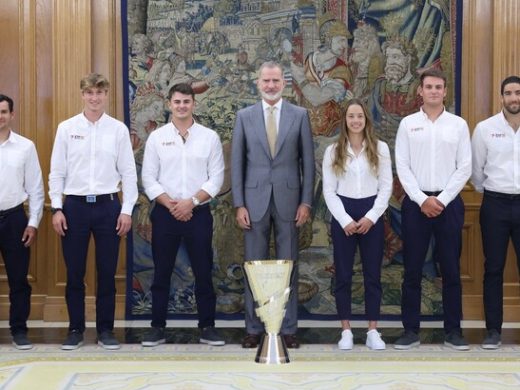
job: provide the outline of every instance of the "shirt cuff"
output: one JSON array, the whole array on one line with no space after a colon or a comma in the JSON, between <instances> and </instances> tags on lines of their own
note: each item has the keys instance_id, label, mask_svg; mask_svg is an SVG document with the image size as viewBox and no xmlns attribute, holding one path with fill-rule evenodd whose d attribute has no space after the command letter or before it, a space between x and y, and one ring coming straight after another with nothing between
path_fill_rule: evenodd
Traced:
<instances>
[{"instance_id":1,"label":"shirt cuff","mask_svg":"<svg viewBox=\"0 0 520 390\"><path fill-rule=\"evenodd\" d=\"M442 191L437 197L437 198L444 206L445 207L450 203L452 199L449 196L446 192L447 191Z\"/></svg>"},{"instance_id":2,"label":"shirt cuff","mask_svg":"<svg viewBox=\"0 0 520 390\"><path fill-rule=\"evenodd\" d=\"M39 224L36 217L31 217L28 222L28 224L27 226L35 227L33 228L38 229L38 226Z\"/></svg>"},{"instance_id":3,"label":"shirt cuff","mask_svg":"<svg viewBox=\"0 0 520 390\"><path fill-rule=\"evenodd\" d=\"M210 198L214 198L218 193L219 189L216 189L215 186L213 186L207 183L204 183L201 187L201 189L207 193L209 196L210 194Z\"/></svg>"},{"instance_id":4,"label":"shirt cuff","mask_svg":"<svg viewBox=\"0 0 520 390\"><path fill-rule=\"evenodd\" d=\"M129 204L123 203L122 206L121 210L121 214L125 214L131 216L132 216L133 206Z\"/></svg>"},{"instance_id":5,"label":"shirt cuff","mask_svg":"<svg viewBox=\"0 0 520 390\"><path fill-rule=\"evenodd\" d=\"M365 214L365 217L369 219L373 224L377 224L376 223L380 217L381 216L378 216L376 212L372 209Z\"/></svg>"},{"instance_id":6,"label":"shirt cuff","mask_svg":"<svg viewBox=\"0 0 520 390\"><path fill-rule=\"evenodd\" d=\"M145 189L146 194L149 198L149 199L153 201L154 200L160 195L166 192L162 186L159 184L157 184Z\"/></svg>"},{"instance_id":7,"label":"shirt cuff","mask_svg":"<svg viewBox=\"0 0 520 390\"><path fill-rule=\"evenodd\" d=\"M53 208L62 209L63 207L63 201L61 197L59 198L57 198L51 199L51 207Z\"/></svg>"},{"instance_id":8,"label":"shirt cuff","mask_svg":"<svg viewBox=\"0 0 520 390\"><path fill-rule=\"evenodd\" d=\"M425 201L429 197L421 191L419 191L419 192L412 200L416 202L419 206L420 208Z\"/></svg>"},{"instance_id":9,"label":"shirt cuff","mask_svg":"<svg viewBox=\"0 0 520 390\"><path fill-rule=\"evenodd\" d=\"M352 222L353 222L353 220L348 214L344 214L346 215L342 216L338 222L343 229Z\"/></svg>"}]
</instances>

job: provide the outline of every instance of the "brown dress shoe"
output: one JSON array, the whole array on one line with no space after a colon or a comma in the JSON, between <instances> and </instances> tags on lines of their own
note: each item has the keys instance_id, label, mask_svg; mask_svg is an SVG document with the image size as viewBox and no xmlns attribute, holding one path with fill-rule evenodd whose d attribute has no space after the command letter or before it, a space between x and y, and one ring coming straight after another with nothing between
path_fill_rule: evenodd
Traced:
<instances>
[{"instance_id":1,"label":"brown dress shoe","mask_svg":"<svg viewBox=\"0 0 520 390\"><path fill-rule=\"evenodd\" d=\"M300 346L300 344L295 335L291 335L290 334L286 335L283 335L284 340L287 348L289 348L298 349Z\"/></svg>"},{"instance_id":2,"label":"brown dress shoe","mask_svg":"<svg viewBox=\"0 0 520 390\"><path fill-rule=\"evenodd\" d=\"M258 345L260 341L260 335L254 334L247 334L242 341L242 347L245 348L257 348Z\"/></svg>"}]
</instances>

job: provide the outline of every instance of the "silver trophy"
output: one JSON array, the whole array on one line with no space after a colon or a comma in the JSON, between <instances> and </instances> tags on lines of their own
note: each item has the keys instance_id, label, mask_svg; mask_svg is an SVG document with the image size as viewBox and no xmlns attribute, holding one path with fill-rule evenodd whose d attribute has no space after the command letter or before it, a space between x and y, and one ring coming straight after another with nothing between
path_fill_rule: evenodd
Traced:
<instances>
[{"instance_id":1,"label":"silver trophy","mask_svg":"<svg viewBox=\"0 0 520 390\"><path fill-rule=\"evenodd\" d=\"M290 295L290 282L293 265L293 260L256 260L254 261L245 261L244 267L253 296L257 306L256 313L264 324L266 332L263 336L257 351L255 362L269 364L278 364L289 363L289 358L286 346L284 341L280 334L280 330L285 314L285 307Z\"/></svg>"}]
</instances>

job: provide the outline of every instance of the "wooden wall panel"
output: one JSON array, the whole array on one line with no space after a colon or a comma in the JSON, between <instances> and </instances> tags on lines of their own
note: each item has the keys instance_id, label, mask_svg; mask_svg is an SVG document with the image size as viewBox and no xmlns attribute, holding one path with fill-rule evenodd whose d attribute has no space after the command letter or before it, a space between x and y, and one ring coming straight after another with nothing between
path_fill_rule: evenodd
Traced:
<instances>
[{"instance_id":1,"label":"wooden wall panel","mask_svg":"<svg viewBox=\"0 0 520 390\"><path fill-rule=\"evenodd\" d=\"M498 111L501 107L499 94L501 81L507 76L520 74L520 57L518 50L520 43L520 2L517 0L494 0L493 22L496 27L493 33L493 51L493 105L494 111Z\"/></svg>"},{"instance_id":2,"label":"wooden wall panel","mask_svg":"<svg viewBox=\"0 0 520 390\"><path fill-rule=\"evenodd\" d=\"M108 113L123 120L123 105L121 19L120 0L2 0L2 11L0 15L0 32L3 38L0 67L4 76L0 78L0 90L15 99L17 114L14 127L36 143L45 179L46 192L50 157L55 130L59 122L79 112L81 108L79 79L91 70L106 74L111 83ZM506 75L519 72L520 58L519 46L520 4L517 0L463 0L462 91L461 102L462 114L472 130L477 122L491 115L500 108L499 84ZM45 214L40 226L38 240L32 251L30 276L33 289L33 303L32 318L50 320L67 320L67 315L63 297L66 278L59 239L52 229L47 197ZM483 319L482 292L483 259L478 218L481 197L468 184L463 192L466 209L463 252L461 260L461 269L463 277L464 313L466 319ZM520 320L520 292L514 254L510 251L505 286L505 319ZM124 318L125 281L126 273L125 248L126 242L122 242L117 277L117 318ZM87 319L94 319L95 271L91 247L87 277ZM7 318L8 303L5 271L0 267L0 318Z\"/></svg>"},{"instance_id":3,"label":"wooden wall panel","mask_svg":"<svg viewBox=\"0 0 520 390\"><path fill-rule=\"evenodd\" d=\"M493 35L493 103L494 111L497 112L501 108L500 97L500 89L501 81L506 77L512 75L520 75L520 57L518 48L520 44L520 2L516 0L496 0L495 4L493 17L494 25L498 27ZM510 243L504 279L504 316L509 320L520 320L520 294L519 271L515 255L511 243Z\"/></svg>"}]
</instances>

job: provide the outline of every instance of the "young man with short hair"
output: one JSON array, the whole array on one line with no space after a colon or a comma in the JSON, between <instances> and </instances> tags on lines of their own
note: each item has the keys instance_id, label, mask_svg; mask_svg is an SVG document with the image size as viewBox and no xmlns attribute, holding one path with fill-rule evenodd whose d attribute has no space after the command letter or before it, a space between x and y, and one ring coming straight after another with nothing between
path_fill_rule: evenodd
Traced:
<instances>
[{"instance_id":1,"label":"young man with short hair","mask_svg":"<svg viewBox=\"0 0 520 390\"><path fill-rule=\"evenodd\" d=\"M419 93L424 101L420 111L403 118L399 125L395 148L395 157L398 176L406 193L402 206L402 220L404 275L402 286L402 299L401 310L404 333L394 344L395 349L407 349L419 345L422 271L432 234L435 239L435 251L440 265L444 316L445 345L458 350L468 350L469 346L462 335L460 324L462 316L462 290L460 276L460 258L462 247L462 231L464 220L464 204L459 194L468 180L471 173L471 147L468 127L465 120L446 111L443 103L447 92L445 75L438 70L431 69L421 73Z\"/></svg>"},{"instance_id":2,"label":"young man with short hair","mask_svg":"<svg viewBox=\"0 0 520 390\"><path fill-rule=\"evenodd\" d=\"M30 247L36 239L37 231L42 215L44 200L44 191L41 170L36 149L34 143L28 139L15 133L10 127L14 118L14 101L9 97L0 93L0 250L6 269L9 287L9 298L10 302L9 321L13 344L17 349L26 350L33 347L27 336L27 321L30 311L31 287L27 280L30 257ZM26 215L23 204L27 199L29 203L29 220Z\"/></svg>"},{"instance_id":3,"label":"young man with short hair","mask_svg":"<svg viewBox=\"0 0 520 390\"><path fill-rule=\"evenodd\" d=\"M154 277L151 289L152 295L152 327L142 341L143 346L152 347L166 342L165 331L171 277L180 243L184 240L195 279L195 295L199 320L198 326L201 330L199 342L215 346L220 346L226 344L215 328L216 297L212 280L213 256L212 248L213 220L208 202L220 192L224 178L224 163L222 147L218 133L194 121L193 112L195 105L194 92L190 84L180 83L171 87L168 98L172 116L171 122L152 132L148 138L143 159L142 180L146 195L156 203L151 213L152 231L152 253L154 265Z\"/></svg>"},{"instance_id":4,"label":"young man with short hair","mask_svg":"<svg viewBox=\"0 0 520 390\"><path fill-rule=\"evenodd\" d=\"M106 349L119 349L120 345L113 333L115 306L115 276L119 252L120 239L131 229L131 214L138 195L136 167L131 145L129 131L125 124L105 113L105 109L108 99L109 82L102 74L92 73L81 79L80 87L84 107L83 112L59 124L52 152L49 180L49 195L51 199L53 228L61 238L63 253L67 271L66 300L70 320L68 336L61 348L65 350L73 350L82 346L85 327L85 288L84 281L88 246L91 234L94 238L97 276L96 315L96 327L99 345ZM117 195L122 190L122 204Z\"/></svg>"},{"instance_id":5,"label":"young man with short hair","mask_svg":"<svg viewBox=\"0 0 520 390\"><path fill-rule=\"evenodd\" d=\"M520 103L520 76L509 76L502 81L501 88L502 110L497 114L477 124L472 139L473 167L471 180L478 192L484 193L480 211L480 222L484 255L484 283L483 287L484 306L487 334L481 346L485 349L496 349L500 347L503 318L503 277L509 242L511 238L516 253L517 263L520 267Z\"/></svg>"}]
</instances>

